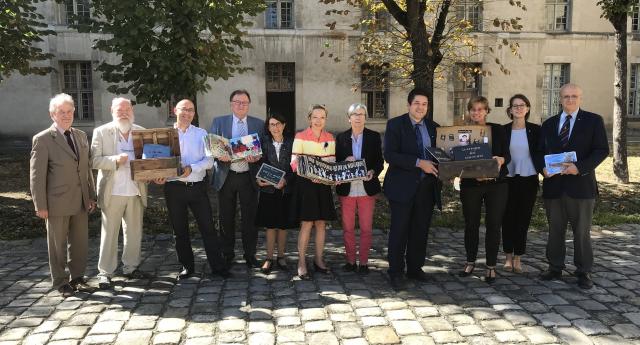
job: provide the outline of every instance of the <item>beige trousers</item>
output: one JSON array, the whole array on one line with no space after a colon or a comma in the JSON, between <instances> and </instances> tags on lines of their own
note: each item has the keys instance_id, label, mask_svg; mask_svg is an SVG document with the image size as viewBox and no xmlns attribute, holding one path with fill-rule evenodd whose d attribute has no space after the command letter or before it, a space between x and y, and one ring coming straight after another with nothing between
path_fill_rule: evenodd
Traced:
<instances>
[{"instance_id":1,"label":"beige trousers","mask_svg":"<svg viewBox=\"0 0 640 345\"><path fill-rule=\"evenodd\" d=\"M88 214L83 208L78 214L71 216L49 216L46 222L49 262L53 288L57 288L69 281L69 276L64 269L68 266L71 279L85 276L84 275L87 263L88 241Z\"/></svg>"},{"instance_id":2,"label":"beige trousers","mask_svg":"<svg viewBox=\"0 0 640 345\"><path fill-rule=\"evenodd\" d=\"M109 206L102 210L102 218L100 252L99 260L98 264L99 276L112 276L117 268L118 241L121 224L123 235L122 270L123 274L128 274L135 270L140 263L140 257L142 233L143 207L140 196L116 196L111 196Z\"/></svg>"}]
</instances>

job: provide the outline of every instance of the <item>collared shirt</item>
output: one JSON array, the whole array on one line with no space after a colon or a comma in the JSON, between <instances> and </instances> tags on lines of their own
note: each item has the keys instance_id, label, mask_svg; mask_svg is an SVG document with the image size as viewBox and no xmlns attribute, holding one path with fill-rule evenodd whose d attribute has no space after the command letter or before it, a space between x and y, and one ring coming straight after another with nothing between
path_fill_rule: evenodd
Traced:
<instances>
[{"instance_id":1,"label":"collared shirt","mask_svg":"<svg viewBox=\"0 0 640 345\"><path fill-rule=\"evenodd\" d=\"M238 118L234 113L232 116L232 133L231 131L232 138L236 138L242 135L246 135L250 134L248 127L248 115L243 119ZM245 160L241 160L243 161L232 162L229 168L233 171L240 172L244 172L249 170L249 165ZM239 126L239 122L243 122L247 133L240 133Z\"/></svg>"},{"instance_id":2,"label":"collared shirt","mask_svg":"<svg viewBox=\"0 0 640 345\"><path fill-rule=\"evenodd\" d=\"M183 167L190 166L192 170L190 175L185 178L173 179L185 182L201 182L206 176L206 170L212 168L213 164L213 157L206 157L204 146L204 140L203 138L207 136L206 130L190 125L184 132L174 124L174 128L178 128L181 159L181 164Z\"/></svg>"},{"instance_id":3,"label":"collared shirt","mask_svg":"<svg viewBox=\"0 0 640 345\"><path fill-rule=\"evenodd\" d=\"M570 114L571 116L569 132L569 137L571 137L572 130L574 126L579 109L578 109ZM558 129L558 134L560 134L560 132L566 118L567 114L564 110L560 116L560 119Z\"/></svg>"},{"instance_id":4,"label":"collared shirt","mask_svg":"<svg viewBox=\"0 0 640 345\"><path fill-rule=\"evenodd\" d=\"M352 134L352 151L353 157L357 160L362 159L363 132L357 135ZM353 197L367 196L366 190L364 188L364 184L362 180L358 180L350 182L350 191L348 196Z\"/></svg>"},{"instance_id":5,"label":"collared shirt","mask_svg":"<svg viewBox=\"0 0 640 345\"><path fill-rule=\"evenodd\" d=\"M65 140L66 142L66 137L64 134L65 130L64 130L58 126L58 125L54 123L54 125L58 132L63 135L63 137ZM77 145L75 142L74 136L72 135L70 135L70 137L73 143L75 148L77 153ZM69 128L69 131L71 131L71 128Z\"/></svg>"},{"instance_id":6,"label":"collared shirt","mask_svg":"<svg viewBox=\"0 0 640 345\"><path fill-rule=\"evenodd\" d=\"M431 140L428 131L427 127L426 127L424 118L419 122L414 121L414 119L410 117L409 117L411 121L413 128L417 124L421 134L423 143L423 147L430 147L431 145ZM418 158L417 157L415 166L418 167L420 158Z\"/></svg>"},{"instance_id":7,"label":"collared shirt","mask_svg":"<svg viewBox=\"0 0 640 345\"><path fill-rule=\"evenodd\" d=\"M125 164L121 166L115 171L114 180L114 184L112 192L112 195L125 196L135 196L140 195L137 185L131 178L131 172L130 161L135 159L135 155L133 143L133 137L130 132L128 139L125 139L116 127L118 141L116 142L117 154L126 153L129 158Z\"/></svg>"}]
</instances>

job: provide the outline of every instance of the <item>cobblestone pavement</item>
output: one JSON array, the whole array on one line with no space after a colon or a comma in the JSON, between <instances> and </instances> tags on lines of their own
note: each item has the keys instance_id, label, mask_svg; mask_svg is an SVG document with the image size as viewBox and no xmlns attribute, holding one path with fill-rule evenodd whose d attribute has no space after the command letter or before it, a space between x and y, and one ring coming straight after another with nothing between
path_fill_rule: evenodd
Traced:
<instances>
[{"instance_id":1,"label":"cobblestone pavement","mask_svg":"<svg viewBox=\"0 0 640 345\"><path fill-rule=\"evenodd\" d=\"M525 259L527 273L520 275L499 271L499 279L491 286L479 279L484 273L481 266L472 277L458 278L456 274L464 262L462 231L434 228L429 241L429 256L425 271L432 277L430 282L410 285L409 290L398 293L389 288L384 272L386 235L376 230L371 256L374 267L368 276L340 272L343 256L341 232L331 230L327 247L328 259L334 272L332 276L316 275L314 281L298 281L285 272L274 272L267 276L256 271L248 272L244 264L238 263L233 267L234 278L225 281L208 276L175 282L178 267L170 235L161 235L144 240L142 269L155 275L153 279L133 281L118 278L114 291L97 291L91 294L83 293L64 299L49 288L45 240L0 242L0 345L17 344L198 344L226 343L259 344L440 344L455 343L478 344L511 343L534 344L640 344L640 225L629 225L593 231L595 254L595 288L586 292L576 287L570 266L561 281L541 282L535 278L544 267L545 233L531 233L529 243L529 254ZM89 276L94 277L99 239L91 240ZM204 268L202 246L196 245L199 267ZM295 248L295 232L290 232L289 249ZM288 266L293 270L295 261L292 255Z\"/></svg>"}]
</instances>

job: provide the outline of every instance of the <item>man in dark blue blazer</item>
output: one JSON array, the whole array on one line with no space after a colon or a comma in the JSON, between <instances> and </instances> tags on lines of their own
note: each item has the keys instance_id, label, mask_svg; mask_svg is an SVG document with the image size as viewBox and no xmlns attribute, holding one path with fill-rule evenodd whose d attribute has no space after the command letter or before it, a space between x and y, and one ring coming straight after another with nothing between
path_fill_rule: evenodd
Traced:
<instances>
[{"instance_id":1,"label":"man in dark blue blazer","mask_svg":"<svg viewBox=\"0 0 640 345\"><path fill-rule=\"evenodd\" d=\"M218 204L221 223L221 233L223 253L228 264L232 263L234 259L236 206L239 197L242 216L241 220L242 242L246 264L251 268L260 266L255 257L258 233L254 223L257 205L258 187L255 181L255 176L258 170L257 163L261 157L248 157L244 160L234 162L224 159L215 159L212 184L218 195ZM263 120L248 115L251 99L247 90L236 90L231 93L230 99L232 114L214 118L211 126L210 133L222 136L229 139L255 133L262 137L264 126Z\"/></svg>"},{"instance_id":2,"label":"man in dark blue blazer","mask_svg":"<svg viewBox=\"0 0 640 345\"><path fill-rule=\"evenodd\" d=\"M384 157L389 164L384 181L384 192L389 201L391 212L391 222L388 243L389 278L391 285L395 290L404 288L403 276L406 262L406 274L408 278L420 281L427 281L426 275L422 270L426 255L426 246L433 209L440 197L441 184L437 178L437 169L435 164L426 158L424 147L435 146L437 123L427 118L429 101L427 91L416 87L408 95L408 113L394 118L388 121L384 138Z\"/></svg>"},{"instance_id":3,"label":"man in dark blue blazer","mask_svg":"<svg viewBox=\"0 0 640 345\"><path fill-rule=\"evenodd\" d=\"M579 288L590 289L593 285L591 275L593 256L590 233L595 199L598 193L595 169L609 155L609 147L602 117L596 114L579 109L582 99L582 89L574 84L566 84L560 90L562 112L546 120L542 125L535 161L536 169L544 175L543 186L543 196L549 227L549 236L546 250L549 268L539 276L543 280L559 279L565 266L564 260L566 251L565 242L567 222L571 224L574 237L574 261ZM575 151L577 158L576 163L565 163L561 173L549 175L544 162L544 155Z\"/></svg>"}]
</instances>

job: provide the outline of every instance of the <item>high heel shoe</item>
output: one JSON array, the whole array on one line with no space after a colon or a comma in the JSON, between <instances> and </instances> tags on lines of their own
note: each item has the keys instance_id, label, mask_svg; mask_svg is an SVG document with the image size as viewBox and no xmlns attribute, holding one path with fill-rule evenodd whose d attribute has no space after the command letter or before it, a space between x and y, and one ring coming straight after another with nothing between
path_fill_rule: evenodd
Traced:
<instances>
[{"instance_id":1,"label":"high heel shoe","mask_svg":"<svg viewBox=\"0 0 640 345\"><path fill-rule=\"evenodd\" d=\"M329 269L327 268L322 268L314 261L313 263L314 267L314 271L320 273L325 274L329 274Z\"/></svg>"},{"instance_id":2,"label":"high heel shoe","mask_svg":"<svg viewBox=\"0 0 640 345\"><path fill-rule=\"evenodd\" d=\"M301 270L299 266L297 270L298 276L298 277L300 280L304 280L306 281L311 280L311 277L309 273L308 273L305 268L305 273L300 273Z\"/></svg>"},{"instance_id":3,"label":"high heel shoe","mask_svg":"<svg viewBox=\"0 0 640 345\"><path fill-rule=\"evenodd\" d=\"M461 277L465 277L470 276L473 272L475 268L475 262L466 262L463 268L463 270L458 273L458 276ZM470 270L468 272L467 270L470 266Z\"/></svg>"},{"instance_id":4,"label":"high heel shoe","mask_svg":"<svg viewBox=\"0 0 640 345\"><path fill-rule=\"evenodd\" d=\"M496 271L495 267L487 267L486 276L485 274L484 280L485 282L490 284L496 281Z\"/></svg>"},{"instance_id":5,"label":"high heel shoe","mask_svg":"<svg viewBox=\"0 0 640 345\"><path fill-rule=\"evenodd\" d=\"M272 270L273 262L273 260L271 259L266 259L262 266L261 267L261 272L264 274L270 274ZM265 266L266 264L266 268Z\"/></svg>"}]
</instances>

